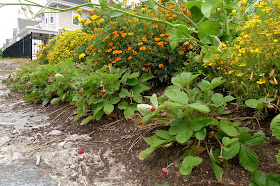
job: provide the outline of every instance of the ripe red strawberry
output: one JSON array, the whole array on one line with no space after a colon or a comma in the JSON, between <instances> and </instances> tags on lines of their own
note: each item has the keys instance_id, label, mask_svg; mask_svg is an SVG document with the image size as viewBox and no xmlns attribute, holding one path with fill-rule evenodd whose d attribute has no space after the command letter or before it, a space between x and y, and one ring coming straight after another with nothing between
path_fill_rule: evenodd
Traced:
<instances>
[{"instance_id":1,"label":"ripe red strawberry","mask_svg":"<svg viewBox=\"0 0 280 186\"><path fill-rule=\"evenodd\" d=\"M51 94L55 94L55 91L52 91Z\"/></svg>"},{"instance_id":2,"label":"ripe red strawberry","mask_svg":"<svg viewBox=\"0 0 280 186\"><path fill-rule=\"evenodd\" d=\"M74 68L78 69L80 67L77 66Z\"/></svg>"},{"instance_id":3,"label":"ripe red strawberry","mask_svg":"<svg viewBox=\"0 0 280 186\"><path fill-rule=\"evenodd\" d=\"M162 172L163 175L167 175L168 173L168 169L166 168L162 168L161 172Z\"/></svg>"},{"instance_id":4,"label":"ripe red strawberry","mask_svg":"<svg viewBox=\"0 0 280 186\"><path fill-rule=\"evenodd\" d=\"M129 118L128 116L127 121L131 121L132 120L130 116Z\"/></svg>"},{"instance_id":5,"label":"ripe red strawberry","mask_svg":"<svg viewBox=\"0 0 280 186\"><path fill-rule=\"evenodd\" d=\"M49 82L53 83L55 81L52 80Z\"/></svg>"},{"instance_id":6,"label":"ripe red strawberry","mask_svg":"<svg viewBox=\"0 0 280 186\"><path fill-rule=\"evenodd\" d=\"M85 71L85 69L82 70Z\"/></svg>"},{"instance_id":7,"label":"ripe red strawberry","mask_svg":"<svg viewBox=\"0 0 280 186\"><path fill-rule=\"evenodd\" d=\"M141 121L137 124L141 126L143 123L142 121Z\"/></svg>"},{"instance_id":8,"label":"ripe red strawberry","mask_svg":"<svg viewBox=\"0 0 280 186\"><path fill-rule=\"evenodd\" d=\"M101 92L103 95L106 94L106 90L103 89Z\"/></svg>"},{"instance_id":9,"label":"ripe red strawberry","mask_svg":"<svg viewBox=\"0 0 280 186\"><path fill-rule=\"evenodd\" d=\"M80 148L78 152L79 154L83 154L85 152Z\"/></svg>"},{"instance_id":10,"label":"ripe red strawberry","mask_svg":"<svg viewBox=\"0 0 280 186\"><path fill-rule=\"evenodd\" d=\"M272 111L276 108L272 105L269 105L268 108L271 112Z\"/></svg>"},{"instance_id":11,"label":"ripe red strawberry","mask_svg":"<svg viewBox=\"0 0 280 186\"><path fill-rule=\"evenodd\" d=\"M83 93L83 89L82 90L81 88L80 93Z\"/></svg>"},{"instance_id":12,"label":"ripe red strawberry","mask_svg":"<svg viewBox=\"0 0 280 186\"><path fill-rule=\"evenodd\" d=\"M151 111L155 111L155 107L153 107L152 106Z\"/></svg>"},{"instance_id":13,"label":"ripe red strawberry","mask_svg":"<svg viewBox=\"0 0 280 186\"><path fill-rule=\"evenodd\" d=\"M167 115L166 111L165 113L164 111L161 115L162 117L166 117Z\"/></svg>"},{"instance_id":14,"label":"ripe red strawberry","mask_svg":"<svg viewBox=\"0 0 280 186\"><path fill-rule=\"evenodd\" d=\"M49 73L46 75L50 76L52 74Z\"/></svg>"}]
</instances>

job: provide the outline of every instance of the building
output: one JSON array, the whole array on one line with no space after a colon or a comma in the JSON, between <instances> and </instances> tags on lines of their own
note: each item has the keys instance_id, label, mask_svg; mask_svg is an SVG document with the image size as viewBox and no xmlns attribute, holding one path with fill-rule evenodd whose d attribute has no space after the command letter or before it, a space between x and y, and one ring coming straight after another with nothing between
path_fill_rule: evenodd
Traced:
<instances>
[{"instance_id":1,"label":"building","mask_svg":"<svg viewBox=\"0 0 280 186\"><path fill-rule=\"evenodd\" d=\"M36 53L41 49L37 46L43 43L47 44L51 38L59 34L63 30L67 31L79 29L80 25L77 21L73 19L76 15L81 16L75 12L78 9L75 9L63 12L55 12L50 9L44 8L39 11L40 18L41 17L43 21L39 23L35 21L20 19L18 19L18 27L15 35L12 40L16 39L17 42L10 46L6 45L7 49L3 53L4 57L29 57L32 59L36 59ZM46 7L52 7L61 9L65 9L73 7L84 4L84 0L49 0L45 6ZM84 6L79 8L83 10L81 14L84 18L88 17L87 12L93 8ZM98 4L98 0L94 0L91 2ZM23 44L25 44L25 47L18 47ZM20 52L15 52L17 47Z\"/></svg>"}]
</instances>

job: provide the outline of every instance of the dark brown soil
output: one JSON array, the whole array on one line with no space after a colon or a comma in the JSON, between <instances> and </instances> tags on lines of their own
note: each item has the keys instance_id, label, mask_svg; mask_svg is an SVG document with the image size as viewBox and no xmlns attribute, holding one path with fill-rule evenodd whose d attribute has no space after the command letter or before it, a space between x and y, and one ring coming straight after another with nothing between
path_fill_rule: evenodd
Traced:
<instances>
[{"instance_id":1,"label":"dark brown soil","mask_svg":"<svg viewBox=\"0 0 280 186\"><path fill-rule=\"evenodd\" d=\"M131 122L126 121L119 110L116 113L116 117L111 120L105 117L98 121L94 121L84 126L79 125L80 120L72 123L74 108L66 104L59 105L46 107L44 111L50 114L50 120L54 122L48 127L36 129L25 135L34 136L35 133L44 133L49 132L55 129L63 131L64 134L89 134L93 138L86 144L77 145L77 148L82 148L85 152L91 149L99 149L101 154L111 149L111 156L115 159L115 163L122 162L126 167L127 172L125 176L126 180L134 180L135 185L139 185L150 186L158 184L174 186L189 185L228 185L226 184L209 181L202 182L202 180L216 180L215 176L210 163L207 151L205 151L199 156L203 159L203 163L193 169L192 173L187 176L180 175L177 168L173 165L168 168L168 175L163 175L160 170L179 159L183 152L181 151L183 147L179 145L175 145L169 148L164 149L160 149L152 154L149 158L143 161L139 160L138 155L141 151L148 147L141 136L151 136L155 130L150 130L152 126L140 127ZM255 131L262 130L267 136L265 142L261 145L256 147L252 146L251 149L259 156L259 169L268 174L273 173L280 174L280 167L276 160L276 156L280 146L280 142L273 137L270 130L270 122L272 117L269 117L265 120L260 121L260 129L257 120L250 119L242 121L243 125L249 127ZM224 169L223 182L228 182L240 185L248 185L251 181L251 173L240 166L236 157L229 162L229 166ZM246 110L242 109L237 111L233 105L228 105L234 113L225 117L229 117L252 116L252 110ZM88 178L93 181L94 177L106 176L106 174L102 175L96 175L97 170L93 170L89 173L85 173ZM104 163L109 170L109 164L106 158L101 156ZM34 109L42 109L40 105L35 104ZM16 93L16 98L20 95ZM66 107L60 110L58 109Z\"/></svg>"},{"instance_id":2,"label":"dark brown soil","mask_svg":"<svg viewBox=\"0 0 280 186\"><path fill-rule=\"evenodd\" d=\"M126 165L126 169L130 171L124 176L129 180L135 180L135 185L154 185L158 184L175 185L186 185L203 180L215 180L215 176L210 164L209 156L205 150L200 156L204 162L194 169L191 174L187 176L180 175L177 168L173 165L168 168L168 175L162 175L161 169L178 160L182 152L182 146L178 145L164 149L160 149L152 154L149 158L143 161L138 159L138 154L148 146L141 137L144 136L151 136L153 132L149 132L150 126L143 128L136 125L132 122L127 122L122 116L121 112L117 113L117 117L112 121L104 117L99 121L94 121L82 127L79 122L71 122L74 109L64 104L55 106L47 107L46 112L51 113L50 117L50 121L54 121L50 127L43 129L42 128L33 130L34 133L41 132L49 132L55 129L63 131L66 134L90 134L92 141L89 141L87 145L82 145L78 146L88 152L91 149L101 149L101 154L109 149L112 151L112 155L116 161L115 163L121 162ZM261 130L265 133L267 137L265 141L262 145L251 148L259 157L259 169L267 173L273 173L280 174L280 167L276 160L276 156L278 152L280 142L273 138L269 126L271 118L267 118L267 120L260 121ZM229 162L229 166L224 169L223 182L228 182L243 185L248 185L251 181L251 173L242 168L239 164L237 157ZM259 131L258 125L256 120L245 120L242 124ZM192 185L227 185L211 182L200 183ZM243 111L234 111L233 117L235 115L243 116L249 114ZM96 175L94 169L90 174L86 174L88 178L93 178L101 175ZM65 106L68 108L53 114L53 112ZM105 157L102 162L107 162ZM97 143L105 141L107 143ZM40 105L34 105L35 108ZM55 118L60 114L56 120Z\"/></svg>"}]
</instances>

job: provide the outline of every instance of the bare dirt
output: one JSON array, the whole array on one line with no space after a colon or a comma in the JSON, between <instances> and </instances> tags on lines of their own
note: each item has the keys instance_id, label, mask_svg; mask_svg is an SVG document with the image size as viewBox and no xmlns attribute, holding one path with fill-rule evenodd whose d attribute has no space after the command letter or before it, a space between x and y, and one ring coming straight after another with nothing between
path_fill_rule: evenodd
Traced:
<instances>
[{"instance_id":1,"label":"bare dirt","mask_svg":"<svg viewBox=\"0 0 280 186\"><path fill-rule=\"evenodd\" d=\"M178 145L156 151L147 159L143 161L138 159L138 154L148 146L141 137L150 136L155 132L152 126L140 127L131 122L127 122L120 111L115 112L116 116L112 121L105 117L98 121L94 121L84 126L79 125L80 120L72 123L74 107L67 104L43 107L41 105L22 102L22 95L17 93L11 93L12 97L7 100L8 89L5 84L0 84L0 137L10 141L0 145L0 185L7 185L7 174L13 170L30 170L29 175L33 170L34 176L30 180L40 179L37 183L52 185L82 185L111 186L116 185L133 186L139 185L150 186L158 184L174 186L189 185L227 185L221 182L228 182L238 185L248 185L251 181L251 173L243 169L238 163L238 159L234 158L225 170L222 181L219 183L208 180L215 180L215 176L210 164L209 157L206 151L200 154L204 162L193 169L192 173L187 176L180 175L177 168L173 165L169 167L167 176L161 173L161 169L173 163L182 155L182 146ZM259 169L267 173L273 173L280 174L280 167L276 160L276 156L280 147L280 143L271 134L269 123L271 118L260 122L261 129L256 120L246 120L242 123L256 131L261 130L267 135L264 144L251 148L259 157ZM231 117L252 115L252 111L248 110L235 111L233 106L234 113ZM15 180L24 180L15 173L9 183L16 183ZM35 165L37 156L41 157L40 166ZM2 80L8 76L0 72ZM79 149L84 150L83 154L78 153Z\"/></svg>"}]
</instances>

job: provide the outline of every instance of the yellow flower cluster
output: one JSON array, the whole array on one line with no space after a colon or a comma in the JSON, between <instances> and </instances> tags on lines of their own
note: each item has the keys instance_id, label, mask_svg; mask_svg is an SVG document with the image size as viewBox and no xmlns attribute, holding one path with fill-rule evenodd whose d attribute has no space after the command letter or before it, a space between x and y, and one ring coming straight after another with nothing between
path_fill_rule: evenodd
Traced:
<instances>
[{"instance_id":1,"label":"yellow flower cluster","mask_svg":"<svg viewBox=\"0 0 280 186\"><path fill-rule=\"evenodd\" d=\"M87 40L87 34L78 30L76 31L69 31L57 36L57 41L56 41L54 46L49 52L47 56L48 60L50 64L55 64L65 60L70 57L73 57L73 54L75 54L77 49L83 45ZM84 57L81 53L80 58Z\"/></svg>"},{"instance_id":2,"label":"yellow flower cluster","mask_svg":"<svg viewBox=\"0 0 280 186\"><path fill-rule=\"evenodd\" d=\"M211 64L223 74L227 75L232 83L230 84L235 84L237 91L242 92L249 95L251 91L258 91L261 95L278 97L275 92L277 92L278 86L280 63L279 64L280 56L280 44L279 40L280 36L280 0L268 1L270 0L265 0L255 5L259 12L257 15L251 16L245 24L244 26L239 28L241 33L233 47L230 49L231 57L227 60L220 60L219 64ZM228 47L223 43L220 49L223 51ZM241 86L244 90L240 91L240 86L241 82L246 82ZM245 6L245 1L241 1L241 6Z\"/></svg>"}]
</instances>

